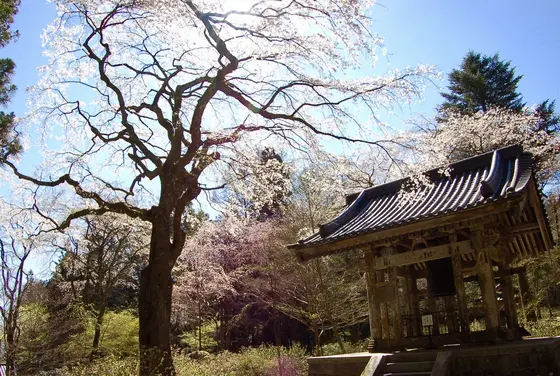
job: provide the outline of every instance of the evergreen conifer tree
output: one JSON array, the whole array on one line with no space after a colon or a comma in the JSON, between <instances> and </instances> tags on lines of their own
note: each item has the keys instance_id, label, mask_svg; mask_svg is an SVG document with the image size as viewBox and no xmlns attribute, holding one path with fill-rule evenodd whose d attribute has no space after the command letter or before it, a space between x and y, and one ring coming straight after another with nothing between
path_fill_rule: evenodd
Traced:
<instances>
[{"instance_id":1,"label":"evergreen conifer tree","mask_svg":"<svg viewBox=\"0 0 560 376\"><path fill-rule=\"evenodd\" d=\"M493 56L482 55L470 50L465 57L459 69L454 69L449 75L449 93L441 93L446 101L437 109L441 116L446 110L454 110L464 114L471 114L480 111L486 112L490 107L497 107L509 109L519 113L524 106L521 94L517 92L517 86L523 76L515 74L515 67L511 67L511 62L501 61L498 53Z\"/></svg>"},{"instance_id":2,"label":"evergreen conifer tree","mask_svg":"<svg viewBox=\"0 0 560 376\"><path fill-rule=\"evenodd\" d=\"M21 149L20 143L14 134L15 116L13 112L6 113L0 110L0 163L10 155L17 154ZM11 30L11 27L20 4L20 0L2 0L0 3L0 48L4 47L19 35L18 31ZM15 68L15 64L13 60L9 58L0 58L0 107L5 107L9 102L17 87L11 81Z\"/></svg>"}]
</instances>

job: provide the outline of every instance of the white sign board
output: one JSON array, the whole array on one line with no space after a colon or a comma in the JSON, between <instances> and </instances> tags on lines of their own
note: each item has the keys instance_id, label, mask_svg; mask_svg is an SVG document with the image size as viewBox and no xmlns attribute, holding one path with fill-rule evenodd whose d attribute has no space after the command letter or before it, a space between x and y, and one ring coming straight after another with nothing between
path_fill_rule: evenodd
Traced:
<instances>
[{"instance_id":1,"label":"white sign board","mask_svg":"<svg viewBox=\"0 0 560 376\"><path fill-rule=\"evenodd\" d=\"M423 315L422 318L422 326L433 326L433 317L430 313L429 315Z\"/></svg>"}]
</instances>

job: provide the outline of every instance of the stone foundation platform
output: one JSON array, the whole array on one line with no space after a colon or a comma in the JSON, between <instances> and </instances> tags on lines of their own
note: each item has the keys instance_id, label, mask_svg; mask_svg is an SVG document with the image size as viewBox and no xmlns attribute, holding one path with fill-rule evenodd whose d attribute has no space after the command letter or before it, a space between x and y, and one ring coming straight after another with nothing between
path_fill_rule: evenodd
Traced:
<instances>
[{"instance_id":1,"label":"stone foundation platform","mask_svg":"<svg viewBox=\"0 0 560 376\"><path fill-rule=\"evenodd\" d=\"M435 350L412 350L390 353L360 353L321 357L313 357L308 359L309 369L309 376L382 376L388 374L408 375L459 376L560 376L560 337L549 338L529 339L488 346L448 346Z\"/></svg>"}]
</instances>

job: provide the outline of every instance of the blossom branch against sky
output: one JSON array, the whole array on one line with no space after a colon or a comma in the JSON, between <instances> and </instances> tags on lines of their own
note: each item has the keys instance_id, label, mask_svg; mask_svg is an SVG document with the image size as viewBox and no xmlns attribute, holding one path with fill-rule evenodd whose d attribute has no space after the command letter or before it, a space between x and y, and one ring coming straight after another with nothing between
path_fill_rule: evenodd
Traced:
<instances>
[{"instance_id":1,"label":"blossom branch against sky","mask_svg":"<svg viewBox=\"0 0 560 376\"><path fill-rule=\"evenodd\" d=\"M554 63L560 58L560 50L549 48L556 43L555 37L558 33L558 27L553 18L560 10L557 2L546 2L537 7L522 2L496 1L489 4L481 0L463 4L445 2L440 0L425 4L406 0L395 0L381 6L375 6L365 14L373 19L369 31L383 35L382 39L376 34L377 59L371 56L363 57L364 66L344 77L372 76L389 71L396 67L404 67L420 63L434 63L445 73L456 67L468 49L474 49L486 54L492 54L498 51L504 59L511 60L524 75L519 88L528 103L535 103L543 98L558 98L557 88L560 80ZM35 84L37 76L36 65L47 65L48 57L41 56L43 50L39 36L42 31L56 16L54 2L48 3L23 1L14 28L22 31L18 42L8 46L3 50L16 61L17 69L14 82L21 89L17 92L10 108L20 117L26 113L26 87ZM418 103L402 104L390 111L380 110L376 112L379 120L397 129L414 111L425 112L429 118L433 110L441 101L437 87L429 85L424 101ZM24 135L25 154L18 166L30 174L41 159L50 160L50 156L41 157L36 146L37 127L30 127ZM113 163L103 169L104 175L96 178L109 181L115 176L123 175L117 155L113 150ZM59 130L54 129L50 132L42 133L46 143L59 147L63 136ZM142 195L149 196L158 186L145 182L137 185L144 188ZM352 155L355 147L349 146L334 151ZM224 1L222 12L230 12L234 2ZM93 104L93 95L83 95L82 100ZM59 193L65 202L72 206L68 194ZM229 106L224 106L228 109L223 118L229 118L231 113ZM249 9L250 3L243 1L241 8ZM471 20L477 18L477 28L473 29ZM360 119L364 124L372 119L368 116ZM230 13L229 18L237 23L236 15ZM4 195L10 194L5 185L2 190ZM446 82L434 82L443 88ZM177 22L168 26L176 29ZM216 119L216 123L223 121L221 117ZM483 5L485 12L478 12ZM8 182L7 177L3 175L3 181ZM301 141L296 134L293 139ZM279 129L284 135L287 130ZM153 202L153 196L147 203ZM259 20L246 21L252 23Z\"/></svg>"},{"instance_id":2,"label":"blossom branch against sky","mask_svg":"<svg viewBox=\"0 0 560 376\"><path fill-rule=\"evenodd\" d=\"M114 2L81 2L76 5L61 1L58 5L61 17L45 31L48 62L41 70L41 80L30 92L34 123L42 125L43 171L59 171L56 179L23 178L41 186L70 185L83 201L97 204L58 223L65 227L74 218L100 210L124 212L147 219L149 214L131 204L130 197L145 192L141 184L159 176L166 162L178 155L177 167L188 167L194 177L200 176L208 166L229 156L227 146L252 133L273 135L272 141L288 144L295 140L312 140L320 135L350 142L379 143L373 136L374 124L362 124L360 111L375 114L376 109L390 102L407 101L421 94L423 78L436 73L430 66L394 70L383 76L346 79L340 72L359 68L365 56L374 57L381 43L381 39L371 35L368 15L370 3L260 2L233 13L217 1L208 13L191 1L167 2L165 6L151 2L140 8ZM191 201L197 194L193 191L183 197ZM351 22L346 18L350 13L356 18ZM101 165L107 174L99 174Z\"/></svg>"}]
</instances>

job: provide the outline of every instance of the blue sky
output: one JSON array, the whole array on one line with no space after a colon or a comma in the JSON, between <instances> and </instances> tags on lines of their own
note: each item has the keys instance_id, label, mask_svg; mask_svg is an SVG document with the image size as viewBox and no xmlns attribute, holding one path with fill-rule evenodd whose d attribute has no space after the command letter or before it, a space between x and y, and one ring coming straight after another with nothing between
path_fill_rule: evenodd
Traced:
<instances>
[{"instance_id":1,"label":"blue sky","mask_svg":"<svg viewBox=\"0 0 560 376\"><path fill-rule=\"evenodd\" d=\"M373 7L374 32L384 36L389 54L386 59L381 57L376 71L382 73L388 69L412 66L421 63L436 65L445 75L458 66L469 49L486 54L500 53L502 58L513 62L519 74L524 74L518 88L529 105L548 98L560 100L560 73L557 67L560 60L560 29L557 18L560 14L560 1L553 0L528 2L519 0L475 0L465 1L431 0L420 1L406 0L386 0ZM19 115L26 112L26 100L25 87L33 84L37 78L36 67L46 62L43 57L40 36L44 27L56 17L54 6L42 0L23 0L15 25L22 33L19 41L0 51L0 56L8 56L15 60L17 66L15 82L20 89L9 107ZM392 117L392 122L399 122L409 116L411 110L429 114L441 100L438 87L428 87L423 103ZM446 79L438 84L445 88Z\"/></svg>"},{"instance_id":2,"label":"blue sky","mask_svg":"<svg viewBox=\"0 0 560 376\"><path fill-rule=\"evenodd\" d=\"M436 64L445 75L458 66L469 49L485 54L499 53L504 60L511 60L518 74L524 75L518 88L528 104L533 104L548 98L560 100L560 72L557 65L560 60L560 27L557 20L560 15L560 0L538 0L531 2L516 0L478 0L460 1L438 0L421 1L407 0L386 0L375 8L373 17L376 21L376 29L385 39L389 54L390 65L400 67L422 63ZM442 100L436 89L430 89L425 98L425 103L417 109L427 112L431 110Z\"/></svg>"}]
</instances>

